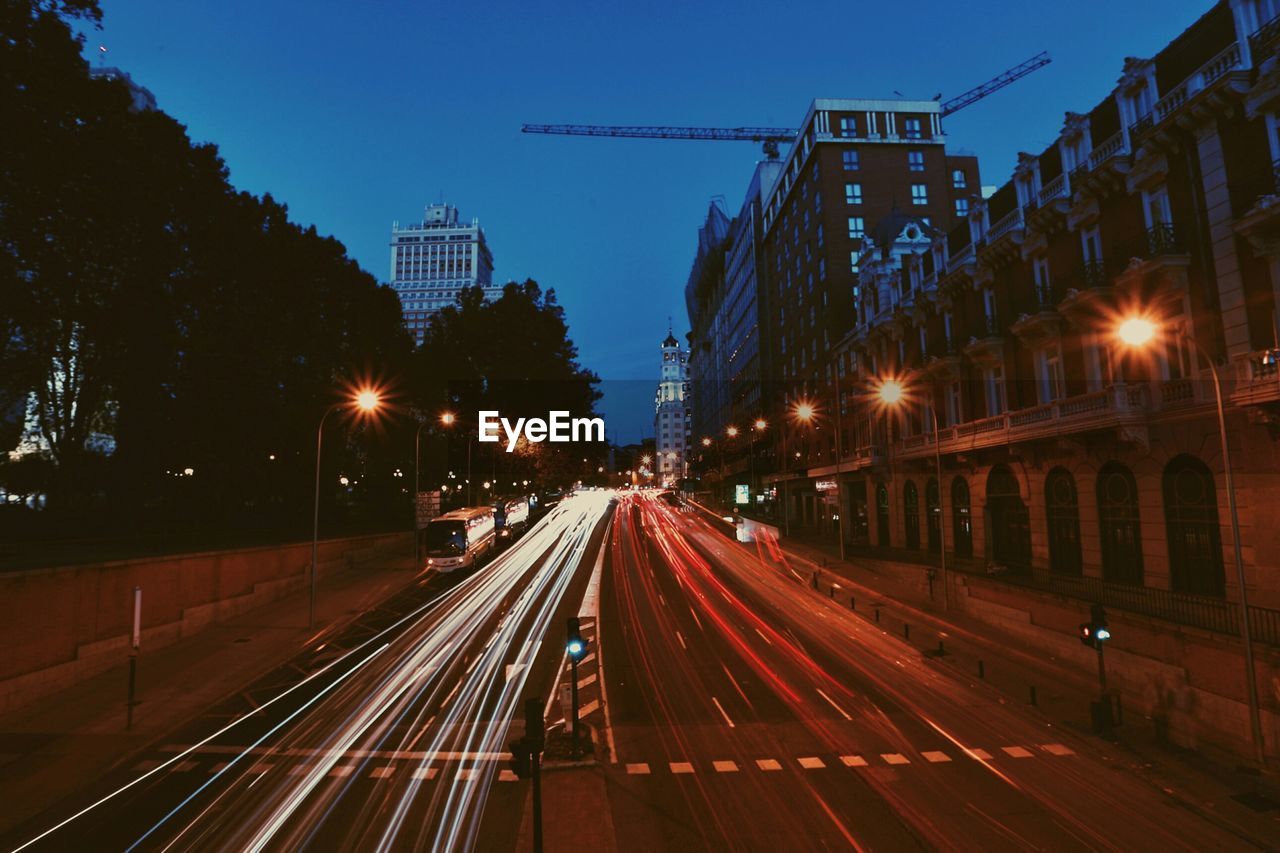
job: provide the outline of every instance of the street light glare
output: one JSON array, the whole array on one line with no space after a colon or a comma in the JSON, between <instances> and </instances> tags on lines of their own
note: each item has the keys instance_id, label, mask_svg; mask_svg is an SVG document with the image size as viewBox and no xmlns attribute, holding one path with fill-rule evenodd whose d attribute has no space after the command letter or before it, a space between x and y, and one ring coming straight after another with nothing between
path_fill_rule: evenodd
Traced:
<instances>
[{"instance_id":1,"label":"street light glare","mask_svg":"<svg viewBox=\"0 0 1280 853\"><path fill-rule=\"evenodd\" d=\"M1129 346L1136 347L1144 346L1155 337L1157 329L1156 324L1144 317L1131 317L1120 323L1117 329L1117 335L1122 342Z\"/></svg>"},{"instance_id":2,"label":"street light glare","mask_svg":"<svg viewBox=\"0 0 1280 853\"><path fill-rule=\"evenodd\" d=\"M815 408L811 402L803 401L796 404L794 411L794 415L798 420L806 422L812 420L815 414Z\"/></svg>"},{"instance_id":3,"label":"street light glare","mask_svg":"<svg viewBox=\"0 0 1280 853\"><path fill-rule=\"evenodd\" d=\"M767 421L762 418L756 420L754 425L757 430L763 430L767 428Z\"/></svg>"},{"instance_id":4,"label":"street light glare","mask_svg":"<svg viewBox=\"0 0 1280 853\"><path fill-rule=\"evenodd\" d=\"M902 401L905 394L902 384L896 380L890 379L881 383L878 392L881 401L890 405L895 405Z\"/></svg>"},{"instance_id":5,"label":"street light glare","mask_svg":"<svg viewBox=\"0 0 1280 853\"><path fill-rule=\"evenodd\" d=\"M729 426L726 430L726 434L730 437L736 437L739 432L738 428L735 426Z\"/></svg>"},{"instance_id":6,"label":"street light glare","mask_svg":"<svg viewBox=\"0 0 1280 853\"><path fill-rule=\"evenodd\" d=\"M451 412L444 412L440 417L441 423L446 426L451 426L457 417Z\"/></svg>"},{"instance_id":7,"label":"street light glare","mask_svg":"<svg viewBox=\"0 0 1280 853\"><path fill-rule=\"evenodd\" d=\"M378 408L380 401L378 393L370 389L366 389L358 393L356 400L356 404L362 411L371 412Z\"/></svg>"}]
</instances>

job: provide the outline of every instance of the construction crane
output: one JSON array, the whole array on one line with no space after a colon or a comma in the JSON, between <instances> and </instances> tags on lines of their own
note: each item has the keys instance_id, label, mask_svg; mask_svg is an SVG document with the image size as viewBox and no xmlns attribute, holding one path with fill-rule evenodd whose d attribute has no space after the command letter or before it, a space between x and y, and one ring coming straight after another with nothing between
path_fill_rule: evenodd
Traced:
<instances>
[{"instance_id":1,"label":"construction crane","mask_svg":"<svg viewBox=\"0 0 1280 853\"><path fill-rule=\"evenodd\" d=\"M549 124L522 124L522 133L581 136L730 141L748 141L762 145L766 158L777 159L779 155L779 144L792 144L800 131L793 128L748 127L724 128L657 126L616 126ZM939 109L940 115L945 117L986 97L1050 63L1051 59L1047 52L1041 52L1030 59L1009 69L988 81L940 104Z\"/></svg>"}]
</instances>

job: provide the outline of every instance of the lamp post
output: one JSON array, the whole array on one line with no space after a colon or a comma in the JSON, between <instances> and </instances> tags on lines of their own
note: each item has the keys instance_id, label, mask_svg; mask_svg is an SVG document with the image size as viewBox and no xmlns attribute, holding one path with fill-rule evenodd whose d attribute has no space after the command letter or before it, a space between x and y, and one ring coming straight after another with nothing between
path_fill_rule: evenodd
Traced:
<instances>
[{"instance_id":1,"label":"lamp post","mask_svg":"<svg viewBox=\"0 0 1280 853\"><path fill-rule=\"evenodd\" d=\"M1241 638L1244 648L1246 686L1255 759L1260 765L1266 761L1260 715L1250 625L1250 619L1238 515L1219 371L1215 361L1195 339L1178 328L1172 334L1191 345L1210 367L1215 397L1217 421L1231 524L1234 557L1241 615ZM1144 317L1131 317L1120 322L1116 329L1116 336L1127 348L1142 349L1158 339L1161 331L1156 322Z\"/></svg>"},{"instance_id":2,"label":"lamp post","mask_svg":"<svg viewBox=\"0 0 1280 853\"><path fill-rule=\"evenodd\" d=\"M794 421L804 426L810 425L816 415L816 409L813 403L805 398L797 401L791 410L791 416ZM789 515L784 515L785 523L789 534ZM790 469L791 457L788 457L788 473ZM784 503L784 514L786 511L786 507ZM798 450L795 455L799 456Z\"/></svg>"},{"instance_id":3,"label":"lamp post","mask_svg":"<svg viewBox=\"0 0 1280 853\"><path fill-rule=\"evenodd\" d=\"M358 392L353 399L333 404L323 414L317 429L313 518L313 539L312 543L309 591L309 608L308 629L314 628L318 567L319 500L323 430L325 422L330 414L347 406L353 406L359 411L372 414L380 405L380 397L376 390L366 389Z\"/></svg>"},{"instance_id":4,"label":"lamp post","mask_svg":"<svg viewBox=\"0 0 1280 853\"><path fill-rule=\"evenodd\" d=\"M938 486L940 569L944 595L944 610L949 610L949 588L946 559L945 526L945 510L942 465L941 465L939 424L932 394L930 391L928 407L931 415L933 427L936 477ZM905 403L906 391L900 382L894 379L887 379L880 382L877 392L880 401L892 408ZM926 511L927 507L927 484L926 486Z\"/></svg>"},{"instance_id":5,"label":"lamp post","mask_svg":"<svg viewBox=\"0 0 1280 853\"><path fill-rule=\"evenodd\" d=\"M751 428L749 435L749 480L751 489L755 489L754 454L754 438L756 433L765 430L767 426L767 422L762 418L758 418Z\"/></svg>"},{"instance_id":6,"label":"lamp post","mask_svg":"<svg viewBox=\"0 0 1280 853\"><path fill-rule=\"evenodd\" d=\"M724 463L723 459L724 453L724 444L727 444L729 440L734 439L739 435L739 429L734 425L729 425L724 432L726 437L723 441L721 450L722 466L722 472L724 468ZM731 490L726 492L727 498L731 506L734 506L735 492ZM722 489L724 484L722 482Z\"/></svg>"}]
</instances>

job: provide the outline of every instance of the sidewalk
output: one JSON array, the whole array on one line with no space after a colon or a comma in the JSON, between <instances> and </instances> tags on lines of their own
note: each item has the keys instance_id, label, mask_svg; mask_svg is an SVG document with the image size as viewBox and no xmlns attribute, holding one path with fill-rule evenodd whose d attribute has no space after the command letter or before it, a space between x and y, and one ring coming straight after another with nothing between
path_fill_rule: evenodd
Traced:
<instances>
[{"instance_id":1,"label":"sidewalk","mask_svg":"<svg viewBox=\"0 0 1280 853\"><path fill-rule=\"evenodd\" d=\"M893 574L875 560L857 557L840 561L837 544L792 540L779 543L812 593L837 600L920 649L921 653L994 690L1003 702L1018 702L1032 707L1054 723L1093 737L1089 704L1099 696L1096 677L1052 657L1029 653L1009 644L996 626L959 612L943 612L941 582L934 582L934 600L930 600L923 565L917 583ZM1272 772L1243 767L1239 759L1223 753L1183 749L1163 741L1152 720L1126 708L1122 722L1108 739L1131 770L1207 819L1224 820L1257 832L1274 833L1280 820L1280 779Z\"/></svg>"},{"instance_id":2,"label":"sidewalk","mask_svg":"<svg viewBox=\"0 0 1280 853\"><path fill-rule=\"evenodd\" d=\"M0 831L18 825L165 736L171 730L290 659L307 644L334 633L414 580L411 554L386 554L321 577L317 595L315 630L307 629L308 591L304 589L150 654L144 645L138 661L137 698L132 731L125 731L128 660L122 657L120 666L0 718Z\"/></svg>"}]
</instances>

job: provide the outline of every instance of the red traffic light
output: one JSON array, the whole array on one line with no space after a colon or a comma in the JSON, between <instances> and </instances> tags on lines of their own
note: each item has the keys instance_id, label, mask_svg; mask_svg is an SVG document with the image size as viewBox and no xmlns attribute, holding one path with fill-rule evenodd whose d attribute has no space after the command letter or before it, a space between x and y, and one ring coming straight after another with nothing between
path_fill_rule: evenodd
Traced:
<instances>
[{"instance_id":1,"label":"red traffic light","mask_svg":"<svg viewBox=\"0 0 1280 853\"><path fill-rule=\"evenodd\" d=\"M1080 623L1078 631L1078 635L1082 644L1093 647L1095 643L1094 629L1091 623Z\"/></svg>"}]
</instances>

